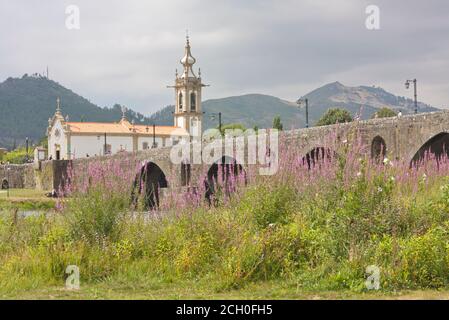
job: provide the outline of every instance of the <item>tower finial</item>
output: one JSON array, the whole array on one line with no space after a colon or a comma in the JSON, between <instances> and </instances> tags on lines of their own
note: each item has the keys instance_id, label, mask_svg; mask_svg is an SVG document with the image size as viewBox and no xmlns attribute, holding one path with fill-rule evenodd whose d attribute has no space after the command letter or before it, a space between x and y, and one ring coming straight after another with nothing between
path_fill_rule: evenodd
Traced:
<instances>
[{"instance_id":1,"label":"tower finial","mask_svg":"<svg viewBox=\"0 0 449 320\"><path fill-rule=\"evenodd\" d=\"M187 33L186 37L186 41L185 52L184 56L180 61L184 68L184 72L183 73L182 78L186 78L190 76L196 77L192 69L193 64L195 64L196 60L193 56L192 57L188 33Z\"/></svg>"},{"instance_id":2,"label":"tower finial","mask_svg":"<svg viewBox=\"0 0 449 320\"><path fill-rule=\"evenodd\" d=\"M189 36L188 29L186 29L186 43L188 47L189 45Z\"/></svg>"}]
</instances>

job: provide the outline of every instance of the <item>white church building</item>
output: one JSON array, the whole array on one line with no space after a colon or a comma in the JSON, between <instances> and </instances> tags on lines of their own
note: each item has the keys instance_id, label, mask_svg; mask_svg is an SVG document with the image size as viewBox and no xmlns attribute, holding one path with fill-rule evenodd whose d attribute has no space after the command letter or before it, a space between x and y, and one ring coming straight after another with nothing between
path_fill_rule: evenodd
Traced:
<instances>
[{"instance_id":1,"label":"white church building","mask_svg":"<svg viewBox=\"0 0 449 320\"><path fill-rule=\"evenodd\" d=\"M170 87L175 89L175 99L174 126L137 125L128 121L125 116L125 109L120 121L112 123L94 122L71 122L62 115L59 97L57 101L56 111L53 117L49 119L49 125L47 129L48 145L48 158L55 160L64 160L113 154L120 152L134 152L154 148L170 146L193 137L200 137L202 130L201 90L203 86L200 69L195 75L192 67L196 60L192 55L188 36L184 55L180 62L183 66L183 72L180 76L176 71L175 85Z\"/></svg>"}]
</instances>

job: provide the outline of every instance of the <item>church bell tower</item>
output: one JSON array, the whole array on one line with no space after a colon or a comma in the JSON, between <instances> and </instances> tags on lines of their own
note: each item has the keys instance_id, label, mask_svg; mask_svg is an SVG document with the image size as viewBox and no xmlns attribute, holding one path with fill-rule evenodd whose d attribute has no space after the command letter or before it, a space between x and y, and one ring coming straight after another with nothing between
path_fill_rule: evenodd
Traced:
<instances>
[{"instance_id":1,"label":"church bell tower","mask_svg":"<svg viewBox=\"0 0 449 320\"><path fill-rule=\"evenodd\" d=\"M192 68L196 61L196 59L192 56L189 38L187 35L186 40L185 53L183 57L180 61L183 67L183 71L180 76L176 70L175 86L174 84L176 101L175 105L174 122L174 126L183 128L193 137L200 137L202 130L202 120L201 91L203 86L201 79L201 69L198 70L198 75L195 74Z\"/></svg>"}]
</instances>

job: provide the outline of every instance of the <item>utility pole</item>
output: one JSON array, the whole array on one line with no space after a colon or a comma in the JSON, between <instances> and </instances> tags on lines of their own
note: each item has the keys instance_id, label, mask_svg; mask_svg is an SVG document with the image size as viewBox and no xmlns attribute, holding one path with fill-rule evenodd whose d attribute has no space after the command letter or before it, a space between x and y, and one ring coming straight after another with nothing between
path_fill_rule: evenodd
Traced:
<instances>
[{"instance_id":1,"label":"utility pole","mask_svg":"<svg viewBox=\"0 0 449 320\"><path fill-rule=\"evenodd\" d=\"M306 118L306 128L309 128L309 121L308 98L301 98L297 100L298 107L301 108L302 104L305 104Z\"/></svg>"},{"instance_id":2,"label":"utility pole","mask_svg":"<svg viewBox=\"0 0 449 320\"><path fill-rule=\"evenodd\" d=\"M406 80L405 85L406 89L409 89L411 83L413 83L414 87L414 106L415 110L414 111L416 115L418 112L417 95L417 80L416 78L412 80Z\"/></svg>"}]
</instances>

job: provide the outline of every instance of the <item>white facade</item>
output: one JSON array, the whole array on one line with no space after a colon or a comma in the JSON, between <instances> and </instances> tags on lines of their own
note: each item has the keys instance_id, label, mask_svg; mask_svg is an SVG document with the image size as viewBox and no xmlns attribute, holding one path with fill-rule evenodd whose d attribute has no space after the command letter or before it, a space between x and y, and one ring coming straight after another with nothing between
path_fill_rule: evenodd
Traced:
<instances>
[{"instance_id":1,"label":"white facade","mask_svg":"<svg viewBox=\"0 0 449 320\"><path fill-rule=\"evenodd\" d=\"M77 158L81 158L91 156L97 156L104 155L104 151L105 141L104 134L94 135L77 135L73 134L70 136L71 154L71 159ZM119 136L113 135L113 136L106 134L106 146L110 145L110 152L114 154L121 151L133 152L133 137L127 136Z\"/></svg>"},{"instance_id":2,"label":"white facade","mask_svg":"<svg viewBox=\"0 0 449 320\"><path fill-rule=\"evenodd\" d=\"M48 154L49 158L54 159L58 159L65 160L70 159L69 154L68 137L65 129L63 125L64 119L59 109L59 99L58 101L58 108L52 120L49 120L49 129L47 133L48 137Z\"/></svg>"}]
</instances>

